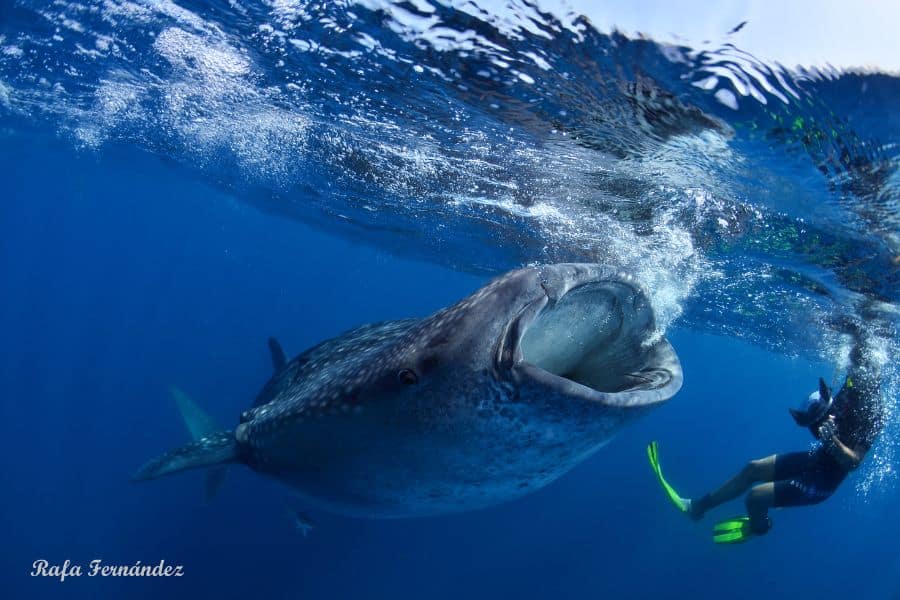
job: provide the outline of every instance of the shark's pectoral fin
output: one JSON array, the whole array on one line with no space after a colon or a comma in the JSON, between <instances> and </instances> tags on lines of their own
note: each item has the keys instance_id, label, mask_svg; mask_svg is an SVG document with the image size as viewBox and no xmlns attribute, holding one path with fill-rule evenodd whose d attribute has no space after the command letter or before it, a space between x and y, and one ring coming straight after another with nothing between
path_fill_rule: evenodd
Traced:
<instances>
[{"instance_id":1,"label":"shark's pectoral fin","mask_svg":"<svg viewBox=\"0 0 900 600\"><path fill-rule=\"evenodd\" d=\"M207 414L185 393L174 386L170 386L170 390L175 400L184 423L190 433L192 438L196 441L206 436L214 434L221 430L217 423ZM210 470L206 475L205 488L207 501L212 501L224 481L227 472L227 468L223 468Z\"/></svg>"},{"instance_id":2,"label":"shark's pectoral fin","mask_svg":"<svg viewBox=\"0 0 900 600\"><path fill-rule=\"evenodd\" d=\"M149 479L186 469L232 462L237 458L237 448L233 433L221 431L213 419L208 415L186 394L175 386L170 386L170 390L175 400L184 423L195 443L169 452L145 464L134 477L135 480ZM206 476L205 487L207 501L211 501L221 486L228 471L224 466L214 469L210 469Z\"/></svg>"},{"instance_id":3,"label":"shark's pectoral fin","mask_svg":"<svg viewBox=\"0 0 900 600\"><path fill-rule=\"evenodd\" d=\"M271 336L268 340L268 346L270 351L273 368L275 374L280 373L285 368L287 363L286 356L283 349L277 339Z\"/></svg>"},{"instance_id":4,"label":"shark's pectoral fin","mask_svg":"<svg viewBox=\"0 0 900 600\"><path fill-rule=\"evenodd\" d=\"M221 429L210 416L205 413L188 395L181 390L173 386L170 386L170 391L176 403L183 421L193 440L197 440L205 436L216 432Z\"/></svg>"},{"instance_id":5,"label":"shark's pectoral fin","mask_svg":"<svg viewBox=\"0 0 900 600\"><path fill-rule=\"evenodd\" d=\"M138 470L132 479L137 481L153 479L187 469L220 465L236 461L239 455L238 448L233 431L222 431L201 438L185 446L170 451L148 462Z\"/></svg>"}]
</instances>

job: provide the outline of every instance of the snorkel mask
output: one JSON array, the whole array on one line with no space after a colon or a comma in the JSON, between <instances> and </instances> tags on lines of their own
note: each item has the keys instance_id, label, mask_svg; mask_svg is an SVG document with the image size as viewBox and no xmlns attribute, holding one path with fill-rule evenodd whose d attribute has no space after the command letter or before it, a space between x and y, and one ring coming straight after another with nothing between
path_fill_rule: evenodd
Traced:
<instances>
[{"instance_id":1,"label":"snorkel mask","mask_svg":"<svg viewBox=\"0 0 900 600\"><path fill-rule=\"evenodd\" d=\"M825 417L832 405L833 401L830 390L821 377L819 380L819 390L810 394L802 408L798 409L788 409L797 424L802 427L810 427Z\"/></svg>"}]
</instances>

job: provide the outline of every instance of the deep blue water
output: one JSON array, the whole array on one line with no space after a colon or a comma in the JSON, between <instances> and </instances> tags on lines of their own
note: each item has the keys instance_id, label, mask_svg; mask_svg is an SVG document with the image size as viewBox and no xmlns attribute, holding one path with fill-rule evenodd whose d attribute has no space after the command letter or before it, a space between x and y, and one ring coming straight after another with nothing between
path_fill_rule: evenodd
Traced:
<instances>
[{"instance_id":1,"label":"deep blue water","mask_svg":"<svg viewBox=\"0 0 900 600\"><path fill-rule=\"evenodd\" d=\"M826 504L803 510L775 511L772 535L741 547L718 548L709 543L709 521L695 526L669 507L645 463L644 443L659 438L667 473L685 493L698 493L720 481L747 458L807 446L807 435L792 425L785 409L833 367L768 353L734 340L675 328L669 335L683 362L686 385L673 401L628 430L570 475L524 500L471 514L403 521L356 521L315 514L318 526L307 540L297 534L284 513L286 491L248 471L233 469L218 500L206 506L199 474L187 474L147 484L129 483L130 475L146 458L188 439L166 388L178 384L226 424L248 405L270 368L264 340L275 333L292 353L360 322L427 313L469 292L487 279L397 257L250 209L149 157L122 148L103 158L74 154L66 145L45 136L6 138L0 150L10 176L0 218L4 301L0 306L3 443L3 578L13 597L195 597L199 594L296 598L375 597L722 597L825 597L897 598L900 523L892 511L899 497L893 484L874 488L865 498L856 494L859 472ZM183 563L187 575L179 580L32 579L28 575L33 559ZM717 511L724 518L744 511L737 502Z\"/></svg>"},{"instance_id":2,"label":"deep blue water","mask_svg":"<svg viewBox=\"0 0 900 600\"><path fill-rule=\"evenodd\" d=\"M847 349L833 318L854 314L863 299L878 301L882 320L868 324L885 357L885 396L896 415L897 304L900 300L900 78L886 74L790 69L763 63L728 43L695 49L595 31L574 14L551 15L516 1L499 20L470 4L385 3L72 1L0 3L0 419L5 426L0 444L3 597L498 598L900 598L896 421L891 419L866 464L824 505L773 512L774 532L740 547L715 547L710 540L712 517L697 525L671 509L650 472L643 447L659 439L664 470L679 490L691 496L710 490L751 458L808 447L811 440L791 422L786 409L808 394L819 376L838 383ZM360 323L427 314L475 290L497 273L526 264L570 260L608 261L634 273L649 289L654 308L685 369L683 391L559 481L519 501L476 512L415 520L365 521L312 513L317 528L303 539L286 516L287 491L243 468L232 468L218 498L207 504L198 472L138 485L128 480L143 461L188 440L168 388L178 386L230 427L271 373L265 338L276 335L290 355ZM31 578L32 562L51 561L183 564L180 579ZM722 518L745 512L739 500L715 511Z\"/></svg>"}]
</instances>

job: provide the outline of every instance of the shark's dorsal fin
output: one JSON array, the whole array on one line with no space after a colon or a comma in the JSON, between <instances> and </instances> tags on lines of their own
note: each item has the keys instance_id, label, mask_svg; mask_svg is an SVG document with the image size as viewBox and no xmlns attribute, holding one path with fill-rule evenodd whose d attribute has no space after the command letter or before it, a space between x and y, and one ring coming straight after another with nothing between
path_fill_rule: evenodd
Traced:
<instances>
[{"instance_id":1,"label":"shark's dorsal fin","mask_svg":"<svg viewBox=\"0 0 900 600\"><path fill-rule=\"evenodd\" d=\"M273 336L268 339L268 346L270 351L273 369L276 374L282 371L286 366L287 362L285 354L279 342Z\"/></svg>"}]
</instances>

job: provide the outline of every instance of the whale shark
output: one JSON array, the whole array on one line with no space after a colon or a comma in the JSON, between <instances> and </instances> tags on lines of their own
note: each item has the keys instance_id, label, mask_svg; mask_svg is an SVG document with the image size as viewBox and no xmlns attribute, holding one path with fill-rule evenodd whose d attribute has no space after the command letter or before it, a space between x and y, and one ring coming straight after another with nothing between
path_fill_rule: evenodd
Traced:
<instances>
[{"instance_id":1,"label":"whale shark","mask_svg":"<svg viewBox=\"0 0 900 600\"><path fill-rule=\"evenodd\" d=\"M194 441L147 462L133 478L146 480L193 468L240 464L290 486L292 493L312 507L351 517L398 518L466 511L513 500L548 485L608 443L616 432L672 397L682 386L682 370L675 351L657 326L648 295L634 277L605 264L554 264L521 269L502 275L466 298L427 317L368 324L324 341L288 361L277 340L268 340L274 372L232 430L209 431L209 425L193 428Z\"/></svg>"}]
</instances>

